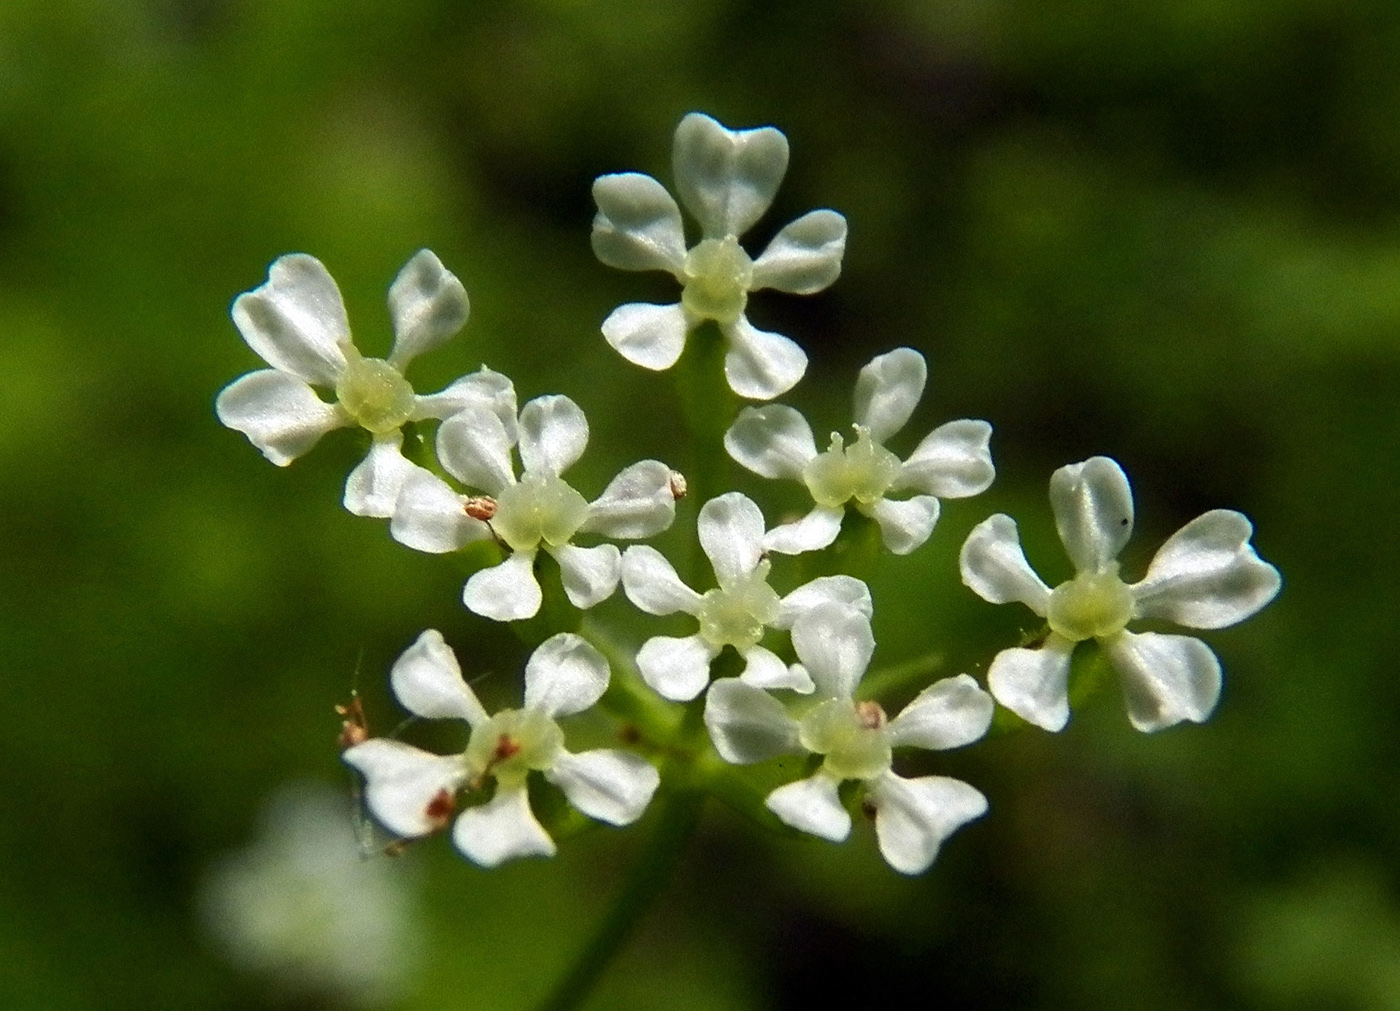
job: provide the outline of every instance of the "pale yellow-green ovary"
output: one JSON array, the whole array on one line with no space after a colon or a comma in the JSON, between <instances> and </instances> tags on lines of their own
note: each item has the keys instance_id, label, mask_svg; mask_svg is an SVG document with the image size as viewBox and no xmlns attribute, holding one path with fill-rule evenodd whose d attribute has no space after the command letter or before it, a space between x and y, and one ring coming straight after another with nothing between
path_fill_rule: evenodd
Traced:
<instances>
[{"instance_id":1,"label":"pale yellow-green ovary","mask_svg":"<svg viewBox=\"0 0 1400 1011\"><path fill-rule=\"evenodd\" d=\"M583 496L556 475L527 475L517 483L508 486L498 494L492 524L493 531L515 551L533 551L542 543L555 547L568 543L589 515L588 503Z\"/></svg>"},{"instance_id":2,"label":"pale yellow-green ovary","mask_svg":"<svg viewBox=\"0 0 1400 1011\"><path fill-rule=\"evenodd\" d=\"M1076 642L1091 638L1106 638L1123 630L1132 614L1134 601L1131 590L1118 576L1116 563L1110 570L1097 573L1082 573L1056 587L1050 595L1046 618L1052 630L1068 640Z\"/></svg>"},{"instance_id":3,"label":"pale yellow-green ovary","mask_svg":"<svg viewBox=\"0 0 1400 1011\"><path fill-rule=\"evenodd\" d=\"M868 430L856 425L856 441L845 447L839 433L833 433L829 449L806 462L803 477L815 502L823 507L838 507L853 499L862 505L869 505L882 499L898 475L901 467L898 457L871 439Z\"/></svg>"},{"instance_id":4,"label":"pale yellow-green ovary","mask_svg":"<svg viewBox=\"0 0 1400 1011\"><path fill-rule=\"evenodd\" d=\"M723 325L732 325L743 315L752 278L754 264L733 235L722 239L705 239L687 253L684 269L685 280L682 295L682 303L689 314L696 318L713 320Z\"/></svg>"},{"instance_id":5,"label":"pale yellow-green ovary","mask_svg":"<svg viewBox=\"0 0 1400 1011\"><path fill-rule=\"evenodd\" d=\"M825 755L823 770L839 780L855 779L868 780L889 770L892 760L891 747L882 713L876 709L878 719L863 718L855 703L848 699L833 698L823 702L804 716L799 725L799 738L803 746L812 753Z\"/></svg>"}]
</instances>

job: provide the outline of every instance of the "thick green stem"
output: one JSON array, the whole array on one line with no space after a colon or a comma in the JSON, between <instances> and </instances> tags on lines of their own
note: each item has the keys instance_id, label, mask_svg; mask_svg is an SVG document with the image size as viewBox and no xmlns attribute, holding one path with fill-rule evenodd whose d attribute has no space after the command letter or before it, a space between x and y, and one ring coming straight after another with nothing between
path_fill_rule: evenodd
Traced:
<instances>
[{"instance_id":1,"label":"thick green stem","mask_svg":"<svg viewBox=\"0 0 1400 1011\"><path fill-rule=\"evenodd\" d=\"M598 980L668 883L683 854L685 845L699 820L706 794L690 789L680 789L666 795L651 836L610 909L592 937L552 992L538 1007L538 1011L568 1011L579 1006L591 993Z\"/></svg>"}]
</instances>

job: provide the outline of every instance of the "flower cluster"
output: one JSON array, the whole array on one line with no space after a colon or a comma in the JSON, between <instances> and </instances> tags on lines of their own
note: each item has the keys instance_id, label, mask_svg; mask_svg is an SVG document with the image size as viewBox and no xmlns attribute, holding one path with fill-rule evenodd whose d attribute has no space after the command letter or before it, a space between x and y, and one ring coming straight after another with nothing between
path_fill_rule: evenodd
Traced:
<instances>
[{"instance_id":1,"label":"flower cluster","mask_svg":"<svg viewBox=\"0 0 1400 1011\"><path fill-rule=\"evenodd\" d=\"M338 289L321 263L300 253L274 261L265 284L235 300L232 317L246 341L272 368L239 378L218 396L218 416L282 467L335 427L368 431L368 454L347 479L344 503L352 513L387 519L394 540L433 555L472 551L462 602L474 614L501 622L553 622L524 666L523 706L489 714L464 680L456 657L439 631L424 631L391 668L396 699L416 717L465 723L463 750L445 756L347 725L343 759L364 777L366 805L378 822L404 840L445 830L465 857L483 866L556 851L548 813L537 815L528 784L535 771L585 817L618 826L637 822L674 770L687 791L766 762L764 800L744 813L838 842L852 833L854 810L871 816L880 852L896 872L924 872L952 832L989 810L986 796L958 778L897 773L902 749L946 750L974 744L988 732L997 705L1050 732L1068 723L1070 658L1076 644L1092 638L1119 673L1131 723L1144 732L1209 717L1221 692L1221 664L1201 639L1126 627L1139 618L1208 630L1234 624L1262 609L1279 591L1280 575L1251 548L1252 525L1238 512L1208 511L1169 539L1136 584L1121 578L1117 558L1133 530L1132 494L1120 465L1101 456L1055 471L1049 486L1056 527L1077 573L1052 590L1027 563L1013 519L997 513L973 528L960 551L962 581L987 602L1021 601L1046 622L1034 645L1001 649L988 666L986 690L967 672L928 683L891 719L868 672L875 651L873 594L862 580L840 571L851 530L873 522L890 554L912 555L931 538L944 501L976 497L994 482L988 422L962 418L935 427L904 458L888 447L915 414L928 379L924 355L905 346L874 357L856 377L852 437L834 433L822 452L804 415L784 404L754 405L706 424L723 444L695 446L699 459L730 458L760 478L801 482L813 500L806 514L769 528L759 504L737 490L707 489L693 532L713 576L677 567L645 540L671 528L687 481L666 463L646 459L624 468L592 501L563 478L588 447L586 414L566 395L540 395L519 407L511 380L484 367L431 396L417 395L402 374L413 356L447 341L468 318L464 286L426 249L410 259L388 291L395 338L388 359L364 358L352 341ZM623 304L602 321L602 337L629 361L656 371L673 366L696 327L713 326L726 342L724 374L734 393L767 401L792 389L804 376L808 357L791 338L758 330L747 320L748 294L766 287L797 294L819 293L840 275L847 222L833 210L814 210L783 228L755 260L738 240L768 210L788 165L787 139L773 128L732 131L696 112L676 128L673 161L678 204L655 178L630 172L598 178L592 246L603 263L626 270L667 270L682 286L677 304ZM617 746L570 752L562 721L597 707L613 719ZM620 585L643 629L633 636L581 618ZM641 616L691 617L689 634L668 636ZM700 223L701 239L688 247L680 205ZM402 452L407 425L422 451ZM521 635L539 643L535 623Z\"/></svg>"}]
</instances>

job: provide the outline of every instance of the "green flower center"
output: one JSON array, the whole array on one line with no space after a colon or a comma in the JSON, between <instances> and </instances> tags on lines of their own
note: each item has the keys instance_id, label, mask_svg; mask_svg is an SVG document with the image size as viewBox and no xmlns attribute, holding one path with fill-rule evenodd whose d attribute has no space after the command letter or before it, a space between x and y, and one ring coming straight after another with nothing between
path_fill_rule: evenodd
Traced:
<instances>
[{"instance_id":1,"label":"green flower center","mask_svg":"<svg viewBox=\"0 0 1400 1011\"><path fill-rule=\"evenodd\" d=\"M868 505L881 499L896 479L902 466L897 456L871 439L867 428L856 425L856 442L846 448L839 433L832 433L829 449L810 460L805 466L803 477L816 503L822 506L835 507L854 499L861 504Z\"/></svg>"},{"instance_id":2,"label":"green flower center","mask_svg":"<svg viewBox=\"0 0 1400 1011\"><path fill-rule=\"evenodd\" d=\"M397 369L384 360L359 356L352 346L345 346L347 365L334 386L340 404L355 421L374 434L384 434L397 429L411 418L415 404L414 390Z\"/></svg>"},{"instance_id":3,"label":"green flower center","mask_svg":"<svg viewBox=\"0 0 1400 1011\"><path fill-rule=\"evenodd\" d=\"M499 712L485 723L473 728L465 756L468 765L477 776L494 776L501 787L510 788L521 786L530 770L542 770L550 768L563 745L563 733L555 721L537 710L519 709Z\"/></svg>"},{"instance_id":4,"label":"green flower center","mask_svg":"<svg viewBox=\"0 0 1400 1011\"><path fill-rule=\"evenodd\" d=\"M1111 571L1099 573L1082 573L1056 587L1050 595L1047 618L1052 630L1067 639L1074 641L1111 636L1122 630L1130 619L1134 603L1131 589L1118 577L1116 563Z\"/></svg>"},{"instance_id":5,"label":"green flower center","mask_svg":"<svg viewBox=\"0 0 1400 1011\"><path fill-rule=\"evenodd\" d=\"M527 473L518 483L505 487L496 498L496 510L491 522L494 532L515 551L535 550L542 541L551 546L566 544L588 517L589 507L584 497L556 475Z\"/></svg>"},{"instance_id":6,"label":"green flower center","mask_svg":"<svg viewBox=\"0 0 1400 1011\"><path fill-rule=\"evenodd\" d=\"M870 779L890 769L892 761L892 752L886 729L886 716L880 706L872 701L856 703L847 699L833 698L821 703L802 718L799 725L799 740L810 752L825 755L824 770L839 779Z\"/></svg>"},{"instance_id":7,"label":"green flower center","mask_svg":"<svg viewBox=\"0 0 1400 1011\"><path fill-rule=\"evenodd\" d=\"M684 269L686 279L682 294L682 304L692 316L702 319L710 319L725 325L735 323L744 312L753 272L753 262L733 235L722 239L705 239L687 253Z\"/></svg>"},{"instance_id":8,"label":"green flower center","mask_svg":"<svg viewBox=\"0 0 1400 1011\"><path fill-rule=\"evenodd\" d=\"M780 609L780 598L766 581L772 563L764 559L748 576L728 586L710 590L703 595L698 614L701 636L712 646L721 647L727 644L741 649L756 645L762 637L767 626L777 619Z\"/></svg>"}]
</instances>

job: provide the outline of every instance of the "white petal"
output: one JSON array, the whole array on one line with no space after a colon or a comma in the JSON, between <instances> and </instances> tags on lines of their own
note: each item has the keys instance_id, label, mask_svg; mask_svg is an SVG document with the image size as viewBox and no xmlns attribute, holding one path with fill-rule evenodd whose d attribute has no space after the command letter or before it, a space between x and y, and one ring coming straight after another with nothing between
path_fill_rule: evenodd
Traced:
<instances>
[{"instance_id":1,"label":"white petal","mask_svg":"<svg viewBox=\"0 0 1400 1011\"><path fill-rule=\"evenodd\" d=\"M751 290L771 288L790 293L804 295L816 293L830 286L839 276L846 244L847 228L846 218L834 211L823 209L810 212L790 223L777 234L754 264Z\"/></svg>"},{"instance_id":2,"label":"white petal","mask_svg":"<svg viewBox=\"0 0 1400 1011\"><path fill-rule=\"evenodd\" d=\"M495 413L479 406L469 406L445 421L439 428L436 440L438 457L444 468L456 478L471 487L496 495L515 481L511 458L512 438Z\"/></svg>"},{"instance_id":3,"label":"white petal","mask_svg":"<svg viewBox=\"0 0 1400 1011\"><path fill-rule=\"evenodd\" d=\"M669 561L654 548L644 545L628 547L622 557L622 581L627 598L641 610L654 615L665 615L680 611L693 614L700 610L701 596L682 582Z\"/></svg>"},{"instance_id":4,"label":"white petal","mask_svg":"<svg viewBox=\"0 0 1400 1011\"><path fill-rule=\"evenodd\" d=\"M1052 633L1040 649L1011 648L1001 651L993 660L988 672L988 685L997 702L1029 722L1051 732L1061 731L1069 719L1069 704L1067 686L1071 655L1074 644Z\"/></svg>"},{"instance_id":5,"label":"white petal","mask_svg":"<svg viewBox=\"0 0 1400 1011\"><path fill-rule=\"evenodd\" d=\"M918 351L904 347L876 357L860 370L854 393L855 423L869 429L875 443L882 443L903 428L919 403L927 380L927 366L924 358Z\"/></svg>"},{"instance_id":6,"label":"white petal","mask_svg":"<svg viewBox=\"0 0 1400 1011\"><path fill-rule=\"evenodd\" d=\"M933 863L942 842L958 828L986 812L988 804L985 797L970 785L955 779L935 776L906 779L887 773L869 783L869 795L876 805L876 831L881 853L892 868L904 874L920 874Z\"/></svg>"},{"instance_id":7,"label":"white petal","mask_svg":"<svg viewBox=\"0 0 1400 1011\"><path fill-rule=\"evenodd\" d=\"M457 550L469 543L492 537L487 524L468 515L464 509L463 498L432 472L419 469L404 482L396 502L389 530L396 541L417 550L430 553L444 553Z\"/></svg>"},{"instance_id":8,"label":"white petal","mask_svg":"<svg viewBox=\"0 0 1400 1011\"><path fill-rule=\"evenodd\" d=\"M609 344L629 362L654 371L670 369L679 358L683 350L688 330L687 318L681 304L628 303L618 307L603 321L601 331Z\"/></svg>"},{"instance_id":9,"label":"white petal","mask_svg":"<svg viewBox=\"0 0 1400 1011\"><path fill-rule=\"evenodd\" d=\"M520 412L520 436L519 449L523 470L527 472L560 475L579 459L586 448L589 435L588 422L582 410L568 396L550 395L536 398L526 403Z\"/></svg>"},{"instance_id":10,"label":"white petal","mask_svg":"<svg viewBox=\"0 0 1400 1011\"><path fill-rule=\"evenodd\" d=\"M750 407L743 409L724 435L724 445L732 459L749 470L766 478L802 481L806 463L818 455L811 428L799 411L785 405L770 404L759 407Z\"/></svg>"},{"instance_id":11,"label":"white petal","mask_svg":"<svg viewBox=\"0 0 1400 1011\"><path fill-rule=\"evenodd\" d=\"M553 856L556 851L555 844L535 818L529 806L527 790L522 786L515 789L498 791L490 802L467 810L458 818L453 831L453 842L468 859L483 867L495 867L507 860L527 856Z\"/></svg>"},{"instance_id":12,"label":"white petal","mask_svg":"<svg viewBox=\"0 0 1400 1011\"><path fill-rule=\"evenodd\" d=\"M938 498L928 495L917 495L907 500L881 499L862 510L873 516L880 526L885 546L895 555L907 555L925 543L930 536L940 514L940 504Z\"/></svg>"},{"instance_id":13,"label":"white petal","mask_svg":"<svg viewBox=\"0 0 1400 1011\"><path fill-rule=\"evenodd\" d=\"M431 250L423 249L414 255L400 271L389 289L388 300L395 336L389 362L402 372L412 358L445 342L463 327L470 313L468 296L460 280L446 268Z\"/></svg>"},{"instance_id":14,"label":"white petal","mask_svg":"<svg viewBox=\"0 0 1400 1011\"><path fill-rule=\"evenodd\" d=\"M652 177L637 173L619 173L599 177L594 182L592 192L599 210L593 221L591 243L596 256L605 264L622 270L664 270L676 273L684 269L686 249L680 210L675 201L662 185Z\"/></svg>"},{"instance_id":15,"label":"white petal","mask_svg":"<svg viewBox=\"0 0 1400 1011\"><path fill-rule=\"evenodd\" d=\"M451 797L466 778L461 756L438 756L395 740L374 738L347 749L342 756L345 762L360 771L365 777L365 798L371 812L391 832L405 838L425 835L445 826L444 817L429 815L429 808L444 790Z\"/></svg>"},{"instance_id":16,"label":"white petal","mask_svg":"<svg viewBox=\"0 0 1400 1011\"><path fill-rule=\"evenodd\" d=\"M222 424L243 434L276 466L286 466L310 449L327 432L345 424L344 416L333 405L323 402L306 383L291 374L274 370L261 370L243 376L223 389L216 400L216 412Z\"/></svg>"},{"instance_id":17,"label":"white petal","mask_svg":"<svg viewBox=\"0 0 1400 1011\"><path fill-rule=\"evenodd\" d=\"M416 396L414 416L417 421L429 418L446 419L468 407L484 408L498 418L506 432L508 444L514 445L518 438L517 427L517 402L515 390L511 379L484 366L477 371L459 378L443 390L435 394Z\"/></svg>"},{"instance_id":18,"label":"white petal","mask_svg":"<svg viewBox=\"0 0 1400 1011\"><path fill-rule=\"evenodd\" d=\"M839 534L845 513L844 506L831 507L817 506L799 520L777 526L766 533L762 544L766 551L789 555L794 555L822 549L831 545Z\"/></svg>"},{"instance_id":19,"label":"white petal","mask_svg":"<svg viewBox=\"0 0 1400 1011\"><path fill-rule=\"evenodd\" d=\"M573 633L559 633L549 638L536 649L527 662L525 670L525 707L539 710L552 718L581 712L593 706L607 689L611 672L606 660L599 651L580 636Z\"/></svg>"},{"instance_id":20,"label":"white petal","mask_svg":"<svg viewBox=\"0 0 1400 1011\"><path fill-rule=\"evenodd\" d=\"M1159 730L1185 720L1200 723L1209 717L1219 698L1222 676L1218 659L1205 643L1193 637L1152 633L1134 634L1125 631L1101 643L1119 675L1130 721L1135 728L1144 732Z\"/></svg>"},{"instance_id":21,"label":"white petal","mask_svg":"<svg viewBox=\"0 0 1400 1011\"><path fill-rule=\"evenodd\" d=\"M799 754L803 751L799 742L797 721L788 715L782 704L766 692L736 678L723 678L715 681L710 687L705 703L704 720L716 750L726 761L735 764L750 764L787 754Z\"/></svg>"},{"instance_id":22,"label":"white petal","mask_svg":"<svg viewBox=\"0 0 1400 1011\"><path fill-rule=\"evenodd\" d=\"M350 341L350 332L341 295L333 279L319 261L306 254L291 254L278 258L269 268L268 281L258 288L239 296L232 305L232 317L244 340L271 366L314 384L333 386L347 363L340 343Z\"/></svg>"},{"instance_id":23,"label":"white petal","mask_svg":"<svg viewBox=\"0 0 1400 1011\"><path fill-rule=\"evenodd\" d=\"M785 173L788 160L788 143L782 132L770 127L731 131L703 113L690 113L677 125L673 148L673 171L680 199L701 224L707 238L741 235L768 210Z\"/></svg>"},{"instance_id":24,"label":"white petal","mask_svg":"<svg viewBox=\"0 0 1400 1011\"><path fill-rule=\"evenodd\" d=\"M848 838L851 828L851 818L838 798L838 780L819 772L812 777L783 786L770 793L764 804L781 820L792 827L831 841L840 842Z\"/></svg>"},{"instance_id":25,"label":"white petal","mask_svg":"<svg viewBox=\"0 0 1400 1011\"><path fill-rule=\"evenodd\" d=\"M822 604L835 603L851 608L868 618L873 615L873 603L868 586L862 580L846 575L837 575L816 578L792 591L782 599L780 615L773 626L784 630L791 628L794 622L810 609Z\"/></svg>"},{"instance_id":26,"label":"white petal","mask_svg":"<svg viewBox=\"0 0 1400 1011\"><path fill-rule=\"evenodd\" d=\"M705 503L700 510L697 521L698 535L703 550L710 561L720 586L728 586L752 573L762 559L764 528L764 519L757 505L740 492L729 492Z\"/></svg>"},{"instance_id":27,"label":"white petal","mask_svg":"<svg viewBox=\"0 0 1400 1011\"><path fill-rule=\"evenodd\" d=\"M752 646L740 651L747 665L740 676L744 683L766 690L787 689L806 694L813 692L815 686L805 669L799 664L788 666L775 654L761 646Z\"/></svg>"},{"instance_id":28,"label":"white petal","mask_svg":"<svg viewBox=\"0 0 1400 1011\"><path fill-rule=\"evenodd\" d=\"M663 636L653 637L643 644L636 657L637 667L646 683L664 698L674 701L688 701L696 697L709 682L709 666L716 652L697 635L680 638Z\"/></svg>"},{"instance_id":29,"label":"white petal","mask_svg":"<svg viewBox=\"0 0 1400 1011\"><path fill-rule=\"evenodd\" d=\"M668 528L674 520L676 498L671 486L672 472L666 464L653 460L644 460L627 467L612 480L601 496L589 504L589 515L580 528L581 532L592 532L616 539L639 539L652 536Z\"/></svg>"},{"instance_id":30,"label":"white petal","mask_svg":"<svg viewBox=\"0 0 1400 1011\"><path fill-rule=\"evenodd\" d=\"M390 679L395 697L407 710L420 717L428 719L463 719L473 726L487 721L489 717L472 690L464 681L456 657L437 630L430 629L423 632L418 638L396 661L390 673Z\"/></svg>"},{"instance_id":31,"label":"white petal","mask_svg":"<svg viewBox=\"0 0 1400 1011\"><path fill-rule=\"evenodd\" d=\"M995 709L993 700L970 675L962 674L935 682L914 698L888 726L891 744L895 746L912 746L937 750L960 747L980 739L989 728Z\"/></svg>"},{"instance_id":32,"label":"white petal","mask_svg":"<svg viewBox=\"0 0 1400 1011\"><path fill-rule=\"evenodd\" d=\"M1050 498L1058 532L1068 554L1079 572L1097 572L1105 570L1117 556L1131 535L1133 519L1133 502L1127 478L1119 465L1107 457L1094 457L1084 462L1063 467L1053 473L1050 482Z\"/></svg>"},{"instance_id":33,"label":"white petal","mask_svg":"<svg viewBox=\"0 0 1400 1011\"><path fill-rule=\"evenodd\" d=\"M758 330L742 315L735 323L724 329L730 345L723 364L730 388L739 396L754 400L769 400L788 391L800 381L807 367L807 356L799 346L787 337L774 333Z\"/></svg>"},{"instance_id":34,"label":"white petal","mask_svg":"<svg viewBox=\"0 0 1400 1011\"><path fill-rule=\"evenodd\" d=\"M573 807L590 817L618 826L631 824L643 814L661 780L654 766L638 755L624 751L601 749L578 754L562 753L544 776L560 787Z\"/></svg>"},{"instance_id":35,"label":"white petal","mask_svg":"<svg viewBox=\"0 0 1400 1011\"><path fill-rule=\"evenodd\" d=\"M569 601L578 609L588 609L611 596L618 585L621 569L621 553L615 545L605 544L587 548L566 544L548 549L559 564L564 588Z\"/></svg>"},{"instance_id":36,"label":"white petal","mask_svg":"<svg viewBox=\"0 0 1400 1011\"><path fill-rule=\"evenodd\" d=\"M1173 535L1157 552L1144 579L1133 587L1137 616L1164 619L1195 628L1223 628L1248 618L1270 602L1281 588L1281 578L1276 568L1260 559L1249 542L1253 529L1245 515L1229 510L1215 510L1198 517Z\"/></svg>"},{"instance_id":37,"label":"white petal","mask_svg":"<svg viewBox=\"0 0 1400 1011\"><path fill-rule=\"evenodd\" d=\"M387 518L392 516L400 493L407 480L416 473L428 473L404 457L401 452L402 434L397 430L385 435L376 436L366 457L348 476L344 491L343 504L348 511L359 516Z\"/></svg>"},{"instance_id":38,"label":"white petal","mask_svg":"<svg viewBox=\"0 0 1400 1011\"><path fill-rule=\"evenodd\" d=\"M522 620L535 616L542 604L542 592L533 570L535 552L515 552L498 565L473 573L464 587L463 598L465 606L474 613L496 621L509 621Z\"/></svg>"},{"instance_id":39,"label":"white petal","mask_svg":"<svg viewBox=\"0 0 1400 1011\"><path fill-rule=\"evenodd\" d=\"M945 499L963 498L979 494L990 486L996 474L988 448L992 427L986 421L964 419L945 423L925 437L903 465L894 487L898 489L911 488Z\"/></svg>"},{"instance_id":40,"label":"white petal","mask_svg":"<svg viewBox=\"0 0 1400 1011\"><path fill-rule=\"evenodd\" d=\"M792 643L799 659L809 673L817 688L817 697L851 698L857 684L867 668L875 646L869 618L854 609L838 603L825 603L811 608L796 621L792 629Z\"/></svg>"},{"instance_id":41,"label":"white petal","mask_svg":"<svg viewBox=\"0 0 1400 1011\"><path fill-rule=\"evenodd\" d=\"M1031 568L1024 555L1015 521L1005 514L995 514L976 526L970 533L961 550L960 563L962 582L984 599L995 604L1017 601L1024 603L1042 618L1047 614L1050 589Z\"/></svg>"}]
</instances>

